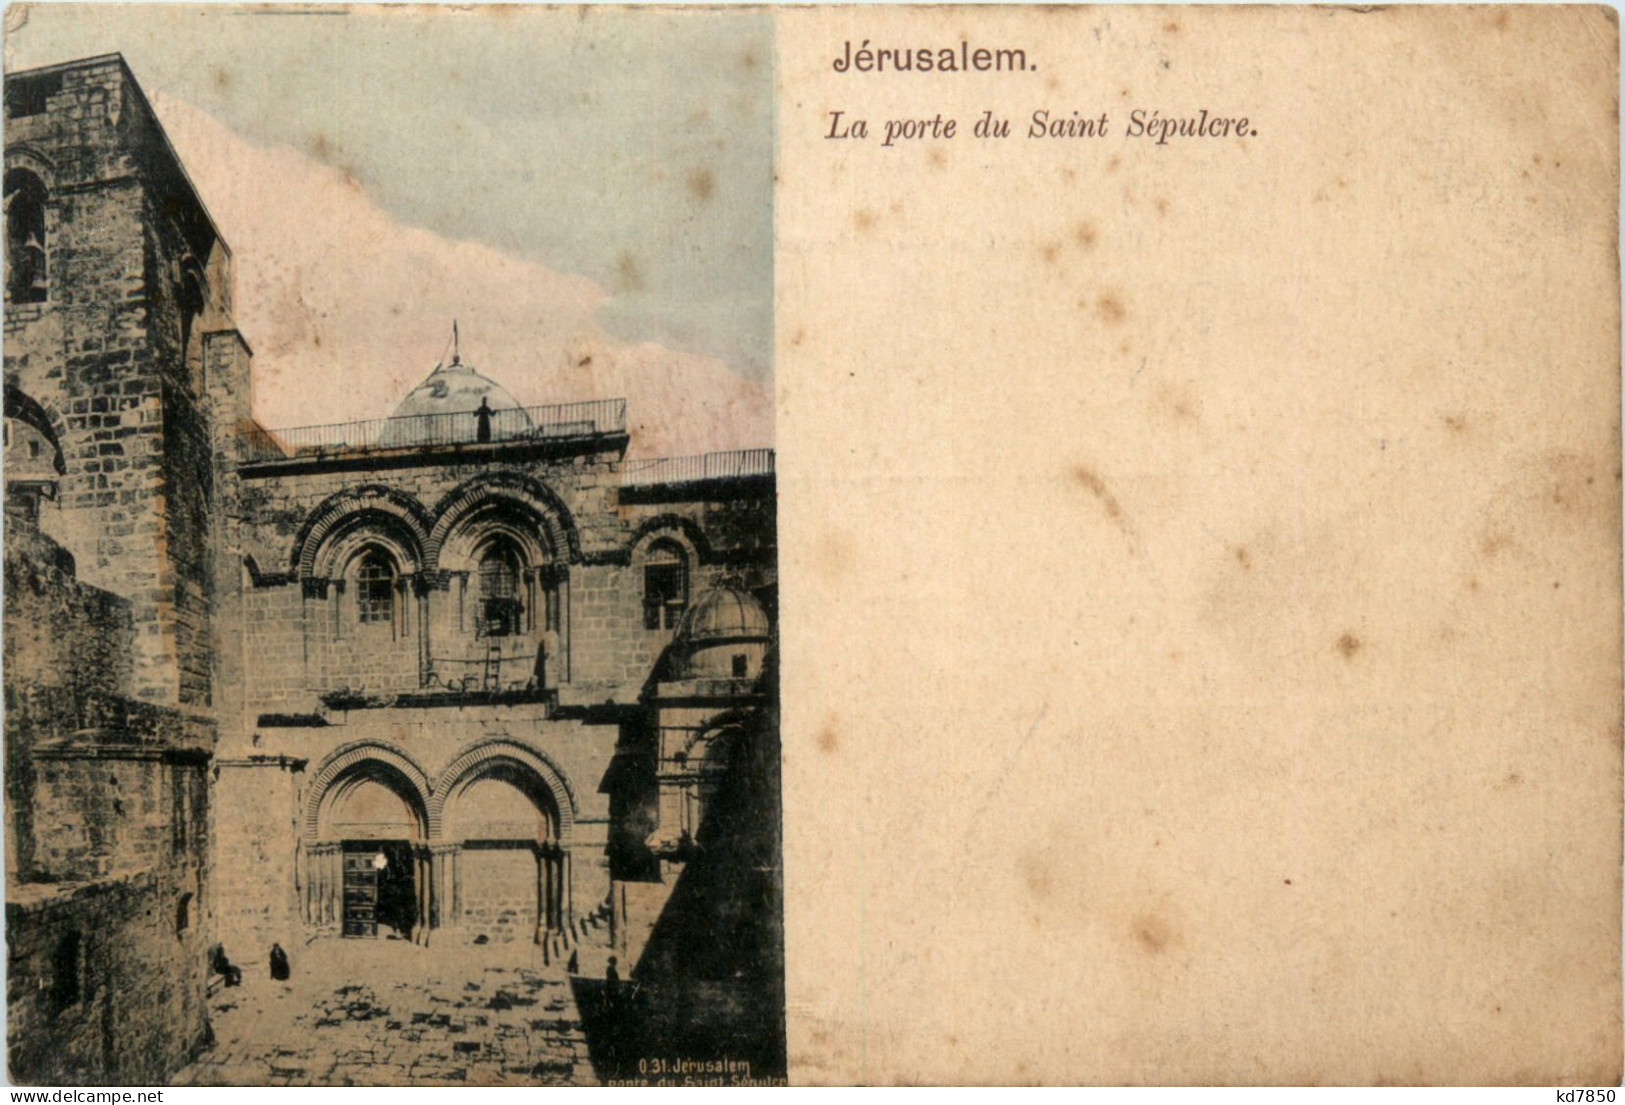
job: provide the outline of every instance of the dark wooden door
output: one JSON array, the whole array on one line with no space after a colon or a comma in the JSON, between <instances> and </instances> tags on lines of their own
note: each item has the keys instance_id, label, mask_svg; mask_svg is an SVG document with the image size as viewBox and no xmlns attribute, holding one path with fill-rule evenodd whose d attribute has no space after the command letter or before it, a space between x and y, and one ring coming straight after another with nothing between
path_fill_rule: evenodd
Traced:
<instances>
[{"instance_id":1,"label":"dark wooden door","mask_svg":"<svg viewBox=\"0 0 1625 1105\"><path fill-rule=\"evenodd\" d=\"M347 937L375 937L377 932L378 876L373 864L375 849L369 848L365 850L346 850L343 855L343 935Z\"/></svg>"}]
</instances>

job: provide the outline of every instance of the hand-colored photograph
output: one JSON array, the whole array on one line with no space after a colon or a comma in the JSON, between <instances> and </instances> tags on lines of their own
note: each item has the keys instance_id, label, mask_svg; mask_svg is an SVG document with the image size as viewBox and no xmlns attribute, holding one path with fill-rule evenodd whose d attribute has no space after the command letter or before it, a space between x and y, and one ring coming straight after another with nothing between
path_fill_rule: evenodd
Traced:
<instances>
[{"instance_id":1,"label":"hand-colored photograph","mask_svg":"<svg viewBox=\"0 0 1625 1105\"><path fill-rule=\"evenodd\" d=\"M545 1085L686 1079L724 1085L783 1083L785 1068L772 377L774 60L771 19L762 12L14 5L5 12L4 654L8 1073L16 1084Z\"/></svg>"}]
</instances>

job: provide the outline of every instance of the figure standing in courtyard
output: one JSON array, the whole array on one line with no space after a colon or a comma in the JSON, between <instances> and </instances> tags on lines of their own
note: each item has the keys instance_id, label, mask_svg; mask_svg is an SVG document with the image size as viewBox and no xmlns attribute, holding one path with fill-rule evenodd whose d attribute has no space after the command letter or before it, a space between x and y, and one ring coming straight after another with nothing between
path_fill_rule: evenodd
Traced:
<instances>
[{"instance_id":1,"label":"figure standing in courtyard","mask_svg":"<svg viewBox=\"0 0 1625 1105\"><path fill-rule=\"evenodd\" d=\"M221 945L215 945L211 954L211 971L224 977L224 985L228 987L235 987L241 985L242 973L241 968L231 964L225 954Z\"/></svg>"},{"instance_id":2,"label":"figure standing in courtyard","mask_svg":"<svg viewBox=\"0 0 1625 1105\"><path fill-rule=\"evenodd\" d=\"M617 965L619 959L615 956L610 956L605 970L605 984L603 994L603 1007L606 1015L613 1013L618 1007L620 995L620 978Z\"/></svg>"},{"instance_id":3,"label":"figure standing in courtyard","mask_svg":"<svg viewBox=\"0 0 1625 1105\"><path fill-rule=\"evenodd\" d=\"M287 981L291 974L289 961L285 952L278 943L274 943L270 952L270 967L272 979L280 981Z\"/></svg>"}]
</instances>

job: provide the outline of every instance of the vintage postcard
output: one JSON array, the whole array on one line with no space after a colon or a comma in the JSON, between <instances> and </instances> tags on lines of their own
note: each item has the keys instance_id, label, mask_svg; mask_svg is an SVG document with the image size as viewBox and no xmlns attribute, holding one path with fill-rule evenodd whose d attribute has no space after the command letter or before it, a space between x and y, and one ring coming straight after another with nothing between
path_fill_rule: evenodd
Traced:
<instances>
[{"instance_id":1,"label":"vintage postcard","mask_svg":"<svg viewBox=\"0 0 1625 1105\"><path fill-rule=\"evenodd\" d=\"M746 1086L896 1083L1617 1085L1621 1076L1621 583L1618 19L1602 7L523 7L14 4L5 10L4 723L7 1071L23 1086Z\"/></svg>"},{"instance_id":2,"label":"vintage postcard","mask_svg":"<svg viewBox=\"0 0 1625 1105\"><path fill-rule=\"evenodd\" d=\"M785 1079L778 763L772 348L773 23L760 13L527 12L518 26L501 12L13 7L6 75L7 755L10 1074L20 1082L381 1085L586 1083L670 1076L771 1084Z\"/></svg>"}]
</instances>

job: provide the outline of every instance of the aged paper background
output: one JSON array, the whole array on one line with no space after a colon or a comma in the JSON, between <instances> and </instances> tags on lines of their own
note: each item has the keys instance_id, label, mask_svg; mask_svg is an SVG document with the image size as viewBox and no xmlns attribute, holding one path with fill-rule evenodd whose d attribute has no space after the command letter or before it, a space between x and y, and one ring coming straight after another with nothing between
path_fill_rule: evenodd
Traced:
<instances>
[{"instance_id":1,"label":"aged paper background","mask_svg":"<svg viewBox=\"0 0 1625 1105\"><path fill-rule=\"evenodd\" d=\"M784 626L785 814L791 1070L801 1082L1618 1082L1620 1075L1620 650L1616 24L1608 9L1455 9L804 9L779 12L778 401ZM840 74L830 65L848 40L879 46L1021 46L1039 70L1013 74ZM1250 116L1257 138L1154 145L1121 137L1132 108ZM959 136L895 146L825 139L835 110L852 117L957 116ZM1113 135L1098 141L1027 141L1026 118L1036 109L1112 115ZM979 143L968 129L985 108L1012 119L1012 138Z\"/></svg>"}]
</instances>

